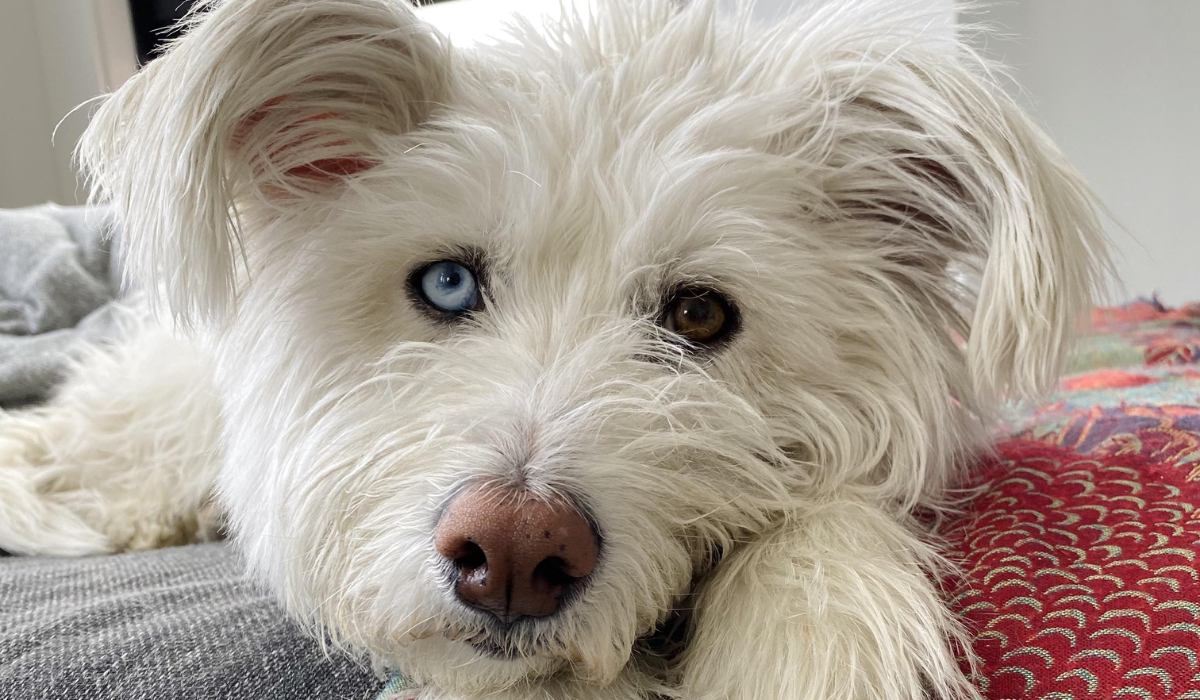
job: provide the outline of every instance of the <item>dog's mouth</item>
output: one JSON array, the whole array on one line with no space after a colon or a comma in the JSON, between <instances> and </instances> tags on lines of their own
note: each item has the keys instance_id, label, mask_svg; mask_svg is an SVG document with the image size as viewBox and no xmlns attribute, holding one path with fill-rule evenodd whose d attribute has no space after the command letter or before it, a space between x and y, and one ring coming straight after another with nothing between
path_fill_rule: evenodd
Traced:
<instances>
[{"instance_id":1,"label":"dog's mouth","mask_svg":"<svg viewBox=\"0 0 1200 700\"><path fill-rule=\"evenodd\" d=\"M700 582L706 574L722 560L724 553L719 547L714 546L709 552L704 566L697 569L688 588L677 600L674 606L655 629L647 635L640 637L635 641L633 651L651 671L655 669L664 670L670 667L686 648L691 627L696 595Z\"/></svg>"},{"instance_id":2,"label":"dog's mouth","mask_svg":"<svg viewBox=\"0 0 1200 700\"><path fill-rule=\"evenodd\" d=\"M521 655L517 654L511 646L498 643L490 638L478 641L468 641L465 643L481 655L495 659L509 661L518 659Z\"/></svg>"},{"instance_id":3,"label":"dog's mouth","mask_svg":"<svg viewBox=\"0 0 1200 700\"><path fill-rule=\"evenodd\" d=\"M508 663L517 658L511 647L498 644L490 639L478 641L469 641L465 643L481 656L504 660Z\"/></svg>"},{"instance_id":4,"label":"dog's mouth","mask_svg":"<svg viewBox=\"0 0 1200 700\"><path fill-rule=\"evenodd\" d=\"M686 645L692 615L691 594L689 593L676 608L670 612L659 626L650 633L637 639L633 648L634 654L651 665L670 665L682 652ZM505 637L498 638L485 632L473 637L459 640L481 656L496 660L513 661L531 657L549 657L571 662L583 661L577 654L573 656L560 648L551 648L546 645L538 644L522 649L512 643Z\"/></svg>"},{"instance_id":5,"label":"dog's mouth","mask_svg":"<svg viewBox=\"0 0 1200 700\"><path fill-rule=\"evenodd\" d=\"M691 624L692 610L692 595L690 592L666 617L658 627L649 634L639 638L634 643L633 652L648 669L660 668L665 669L671 666L685 649Z\"/></svg>"},{"instance_id":6,"label":"dog's mouth","mask_svg":"<svg viewBox=\"0 0 1200 700\"><path fill-rule=\"evenodd\" d=\"M551 643L540 635L535 635L527 620L520 620L504 625L488 625L470 630L460 629L447 629L442 634L448 639L465 645L481 656L497 660L516 661L525 658L565 658L561 645Z\"/></svg>"}]
</instances>

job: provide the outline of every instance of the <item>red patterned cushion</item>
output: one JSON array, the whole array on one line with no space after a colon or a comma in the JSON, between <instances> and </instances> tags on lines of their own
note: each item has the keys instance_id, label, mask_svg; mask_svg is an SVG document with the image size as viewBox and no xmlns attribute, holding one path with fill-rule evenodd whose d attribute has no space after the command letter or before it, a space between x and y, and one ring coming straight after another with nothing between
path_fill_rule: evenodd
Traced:
<instances>
[{"instance_id":1,"label":"red patterned cushion","mask_svg":"<svg viewBox=\"0 0 1200 700\"><path fill-rule=\"evenodd\" d=\"M1200 306L1169 310L1151 300L1096 312L1097 332L1084 341L1073 375L1065 379L1057 396L1013 419L995 457L985 461L980 477L987 486L948 533L966 575L951 597L974 635L979 687L989 699L1082 700L1086 698L1200 699L1200 384ZM1137 362L1123 367L1097 367L1123 361Z\"/></svg>"}]
</instances>

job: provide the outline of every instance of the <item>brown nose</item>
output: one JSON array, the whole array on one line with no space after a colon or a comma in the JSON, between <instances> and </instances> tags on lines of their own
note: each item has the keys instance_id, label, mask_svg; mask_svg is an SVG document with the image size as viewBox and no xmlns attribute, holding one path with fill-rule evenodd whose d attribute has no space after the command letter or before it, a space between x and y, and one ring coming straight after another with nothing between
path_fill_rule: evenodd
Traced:
<instances>
[{"instance_id":1,"label":"brown nose","mask_svg":"<svg viewBox=\"0 0 1200 700\"><path fill-rule=\"evenodd\" d=\"M523 616L544 617L558 612L566 593L595 568L599 556L596 531L576 508L564 502L538 499L526 493L508 489L478 488L460 494L447 508L436 527L435 544L437 550L453 567L455 588L459 597L470 606L493 613L506 623Z\"/></svg>"}]
</instances>

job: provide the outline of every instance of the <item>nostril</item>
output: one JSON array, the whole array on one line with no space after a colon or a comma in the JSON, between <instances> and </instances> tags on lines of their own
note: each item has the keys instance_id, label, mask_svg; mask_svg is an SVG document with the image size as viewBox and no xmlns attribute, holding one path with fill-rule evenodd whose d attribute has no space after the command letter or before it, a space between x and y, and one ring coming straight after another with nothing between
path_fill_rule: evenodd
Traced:
<instances>
[{"instance_id":1,"label":"nostril","mask_svg":"<svg viewBox=\"0 0 1200 700\"><path fill-rule=\"evenodd\" d=\"M578 579L568 574L566 561L556 556L544 559L534 569L533 576L535 580L540 580L552 587L568 587Z\"/></svg>"},{"instance_id":2,"label":"nostril","mask_svg":"<svg viewBox=\"0 0 1200 700\"><path fill-rule=\"evenodd\" d=\"M460 548L461 553L453 559L453 564L459 571L468 572L484 566L487 562L486 554L478 544L467 540Z\"/></svg>"},{"instance_id":3,"label":"nostril","mask_svg":"<svg viewBox=\"0 0 1200 700\"><path fill-rule=\"evenodd\" d=\"M541 499L517 492L518 498L506 490L480 488L461 493L447 506L435 527L434 547L441 556L454 594L468 606L495 614L506 622L522 617L543 617L555 614L566 600L572 599L597 566L600 544L599 533L578 508L566 501Z\"/></svg>"}]
</instances>

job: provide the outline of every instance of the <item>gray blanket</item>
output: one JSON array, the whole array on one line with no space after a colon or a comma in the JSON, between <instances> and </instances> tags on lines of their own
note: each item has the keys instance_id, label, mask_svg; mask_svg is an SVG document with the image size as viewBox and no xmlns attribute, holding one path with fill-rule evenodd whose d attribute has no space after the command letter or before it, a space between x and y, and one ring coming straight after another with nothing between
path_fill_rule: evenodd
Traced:
<instances>
[{"instance_id":1,"label":"gray blanket","mask_svg":"<svg viewBox=\"0 0 1200 700\"><path fill-rule=\"evenodd\" d=\"M118 295L120 270L110 252L113 244L108 234L104 208L64 207L48 204L24 209L0 210L0 406L12 406L44 399L61 378L68 364L86 344L107 338L117 331L115 300Z\"/></svg>"},{"instance_id":2,"label":"gray blanket","mask_svg":"<svg viewBox=\"0 0 1200 700\"><path fill-rule=\"evenodd\" d=\"M76 560L11 557L0 559L0 697L4 700L366 700L383 685L367 671L339 656L325 657L315 643L301 635L267 596L243 580L241 564L228 547L220 544L207 544Z\"/></svg>"},{"instance_id":3,"label":"gray blanket","mask_svg":"<svg viewBox=\"0 0 1200 700\"><path fill-rule=\"evenodd\" d=\"M382 685L370 672L341 657L326 658L314 641L304 637L266 595L244 580L242 563L226 544L210 544L112 556L71 559L0 557L0 700L291 700L369 699ZM10 407L46 399L83 346L112 337L119 331L118 267L106 241L105 210L48 206L0 212L0 406Z\"/></svg>"}]
</instances>

